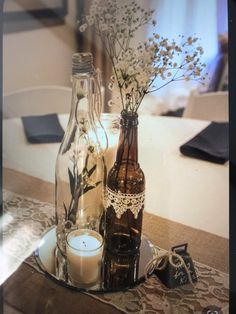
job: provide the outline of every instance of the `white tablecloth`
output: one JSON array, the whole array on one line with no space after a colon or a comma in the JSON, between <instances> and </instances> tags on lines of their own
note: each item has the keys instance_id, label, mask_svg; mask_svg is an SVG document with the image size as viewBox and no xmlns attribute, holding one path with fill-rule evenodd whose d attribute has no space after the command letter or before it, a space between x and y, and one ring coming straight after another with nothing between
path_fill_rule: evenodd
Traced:
<instances>
[{"instance_id":1,"label":"white tablecloth","mask_svg":"<svg viewBox=\"0 0 236 314\"><path fill-rule=\"evenodd\" d=\"M228 163L220 165L183 156L179 150L179 146L184 143L208 125L207 121L169 117L139 116L139 161L146 178L146 197L145 210L156 215L228 238L229 200L229 170ZM3 120L3 166L40 178L47 181L54 182L54 174L56 157L60 144L28 144L25 137L21 120L17 118L15 119ZM68 115L60 115L59 119L63 127L67 125Z\"/></svg>"}]
</instances>

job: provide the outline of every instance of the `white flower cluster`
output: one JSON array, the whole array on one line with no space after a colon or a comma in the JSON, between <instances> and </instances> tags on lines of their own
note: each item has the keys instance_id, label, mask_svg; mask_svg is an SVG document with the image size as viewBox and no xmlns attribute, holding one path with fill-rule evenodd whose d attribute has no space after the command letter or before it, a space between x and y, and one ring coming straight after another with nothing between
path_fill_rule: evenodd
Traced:
<instances>
[{"instance_id":1,"label":"white flower cluster","mask_svg":"<svg viewBox=\"0 0 236 314\"><path fill-rule=\"evenodd\" d=\"M142 8L133 0L94 0L90 8L89 12L80 23L80 32L85 31L88 26L93 26L96 32L100 38L112 63L114 73L109 84L110 89L118 88L123 110L136 112L138 109L144 96L147 94L157 90L174 81L185 80L203 80L206 78L202 74L205 64L201 63L200 58L203 53L202 47L198 45L198 37L189 37L186 39L180 35L180 44L162 37L156 33L144 43L140 43L137 47L133 47L131 41L140 27L151 22L155 27L156 21L152 20L153 10L146 10ZM155 86L155 80L159 77L166 81L160 86ZM179 56L179 62L173 61L175 56Z\"/></svg>"},{"instance_id":2,"label":"white flower cluster","mask_svg":"<svg viewBox=\"0 0 236 314\"><path fill-rule=\"evenodd\" d=\"M79 132L76 132L74 141L71 144L69 152L69 157L73 164L78 166L79 164L82 168L84 166L83 164L86 159L88 155L94 159L95 158L95 154L93 154L95 150L95 148L94 144L89 137L88 134L89 127L88 126L88 121L87 119L82 117L78 122L79 128Z\"/></svg>"}]
</instances>

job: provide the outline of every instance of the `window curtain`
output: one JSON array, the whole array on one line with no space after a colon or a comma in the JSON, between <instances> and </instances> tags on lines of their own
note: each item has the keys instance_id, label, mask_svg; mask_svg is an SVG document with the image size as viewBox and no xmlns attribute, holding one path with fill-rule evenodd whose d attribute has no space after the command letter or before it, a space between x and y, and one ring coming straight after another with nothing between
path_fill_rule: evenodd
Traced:
<instances>
[{"instance_id":1,"label":"window curtain","mask_svg":"<svg viewBox=\"0 0 236 314\"><path fill-rule=\"evenodd\" d=\"M227 8L227 0L180 0L176 1L170 0L148 0L151 8L155 8L156 12L157 32L164 37L168 37L170 39L178 39L178 35L191 36L196 36L200 39L200 43L204 50L204 54L202 57L202 61L206 63L207 67L206 68L209 75L209 81L214 74L215 64L214 64L220 48L219 43L219 36L228 31ZM159 90L155 97L162 97L167 104L169 110L175 110L186 105L187 98L192 88L207 89L207 87L202 87L197 83L192 81L186 82L182 81L172 83L164 88ZM150 37L152 30L148 29L147 33ZM162 84L159 80L158 84Z\"/></svg>"}]
</instances>

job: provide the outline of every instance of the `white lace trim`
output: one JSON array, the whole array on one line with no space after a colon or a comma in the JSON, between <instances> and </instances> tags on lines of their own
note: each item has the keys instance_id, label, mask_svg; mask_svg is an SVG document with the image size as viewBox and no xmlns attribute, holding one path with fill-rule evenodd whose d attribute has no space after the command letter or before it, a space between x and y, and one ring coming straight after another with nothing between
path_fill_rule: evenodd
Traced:
<instances>
[{"instance_id":1,"label":"white lace trim","mask_svg":"<svg viewBox=\"0 0 236 314\"><path fill-rule=\"evenodd\" d=\"M105 203L105 207L106 209L111 206L112 206L115 211L117 218L120 219L123 214L124 213L128 210L130 210L134 215L135 219L137 219L140 210L143 208L144 204L145 196L145 192L143 191L142 193L136 194L126 194L119 192L121 191L115 192L106 186Z\"/></svg>"}]
</instances>

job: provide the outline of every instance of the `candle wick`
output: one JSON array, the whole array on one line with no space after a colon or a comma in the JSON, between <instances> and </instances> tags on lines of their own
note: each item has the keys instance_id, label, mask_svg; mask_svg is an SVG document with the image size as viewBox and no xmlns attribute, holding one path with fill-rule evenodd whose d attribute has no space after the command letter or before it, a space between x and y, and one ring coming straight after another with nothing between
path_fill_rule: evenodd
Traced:
<instances>
[{"instance_id":1,"label":"candle wick","mask_svg":"<svg viewBox=\"0 0 236 314\"><path fill-rule=\"evenodd\" d=\"M86 248L86 244L83 240L82 244L83 243Z\"/></svg>"}]
</instances>

